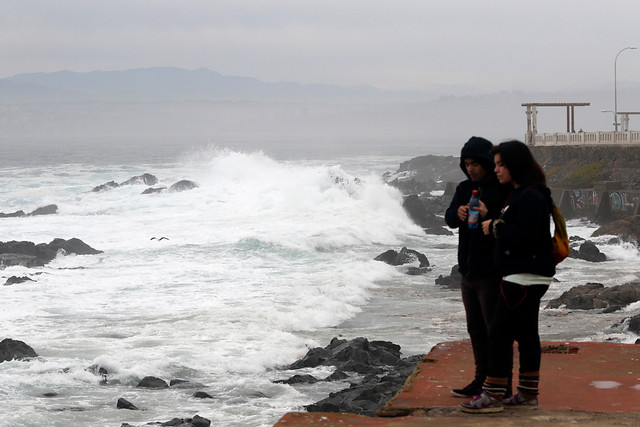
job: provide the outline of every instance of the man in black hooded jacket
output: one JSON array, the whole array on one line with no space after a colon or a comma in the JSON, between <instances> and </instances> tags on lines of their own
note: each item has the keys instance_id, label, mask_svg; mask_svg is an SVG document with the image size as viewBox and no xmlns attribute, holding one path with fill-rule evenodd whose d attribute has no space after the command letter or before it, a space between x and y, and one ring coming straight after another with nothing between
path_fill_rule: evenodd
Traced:
<instances>
[{"instance_id":1,"label":"man in black hooded jacket","mask_svg":"<svg viewBox=\"0 0 640 427\"><path fill-rule=\"evenodd\" d=\"M467 221L469 208L468 204L473 190L478 190L480 199L480 211L481 220L498 218L507 196L505 188L498 183L494 170L495 165L490 151L493 146L491 142L483 138L474 136L469 139L462 148L460 158L460 166L468 179L459 183L449 207L445 214L445 222L450 228L459 228L458 264L461 275L461 292L466 314L467 328L471 340L475 363L475 377L470 384L460 389L453 389L452 394L457 397L472 397L480 393L487 373L489 352L489 328L495 309L501 277L493 260L494 248L494 237L484 235L481 228L469 228Z\"/></svg>"}]
</instances>

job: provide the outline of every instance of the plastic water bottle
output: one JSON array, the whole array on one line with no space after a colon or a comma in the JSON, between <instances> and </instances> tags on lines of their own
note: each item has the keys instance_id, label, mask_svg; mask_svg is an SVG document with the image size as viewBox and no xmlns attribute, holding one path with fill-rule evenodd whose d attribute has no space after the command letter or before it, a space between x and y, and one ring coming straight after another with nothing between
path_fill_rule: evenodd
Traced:
<instances>
[{"instance_id":1,"label":"plastic water bottle","mask_svg":"<svg viewBox=\"0 0 640 427\"><path fill-rule=\"evenodd\" d=\"M474 229L478 227L479 223L479 210L478 212L479 205L479 201L478 190L473 190L472 195L469 202L468 219L468 226L470 229Z\"/></svg>"}]
</instances>

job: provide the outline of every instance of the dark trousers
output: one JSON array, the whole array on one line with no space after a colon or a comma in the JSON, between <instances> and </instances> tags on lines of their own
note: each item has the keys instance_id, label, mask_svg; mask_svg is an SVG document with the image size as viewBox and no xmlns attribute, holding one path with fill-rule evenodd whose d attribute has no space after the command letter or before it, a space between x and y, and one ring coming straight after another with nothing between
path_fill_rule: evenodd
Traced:
<instances>
[{"instance_id":1,"label":"dark trousers","mask_svg":"<svg viewBox=\"0 0 640 427\"><path fill-rule=\"evenodd\" d=\"M487 375L488 371L490 353L489 334L489 328L492 321L496 305L500 280L499 276L488 278L470 278L463 276L461 283L461 293L466 315L467 328L471 341L475 363L475 380L482 383Z\"/></svg>"},{"instance_id":2,"label":"dark trousers","mask_svg":"<svg viewBox=\"0 0 640 427\"><path fill-rule=\"evenodd\" d=\"M514 283L503 281L500 285L500 296L497 303L494 317L490 329L490 355L489 376L498 378L511 377L513 358L513 343L517 340L520 365L519 372L539 372L541 360L541 348L538 330L538 320L540 300L548 289L548 285L538 285L522 286Z\"/></svg>"}]
</instances>

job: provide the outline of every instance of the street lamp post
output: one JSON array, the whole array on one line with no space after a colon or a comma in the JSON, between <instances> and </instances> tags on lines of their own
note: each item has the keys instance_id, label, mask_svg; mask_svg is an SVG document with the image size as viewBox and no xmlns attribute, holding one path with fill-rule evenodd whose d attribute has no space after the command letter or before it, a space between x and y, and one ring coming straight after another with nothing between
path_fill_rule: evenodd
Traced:
<instances>
[{"instance_id":1,"label":"street lamp post","mask_svg":"<svg viewBox=\"0 0 640 427\"><path fill-rule=\"evenodd\" d=\"M616 120L614 111L611 110L601 109L601 112L606 113L614 113L614 123L613 123L615 127L615 125L617 120Z\"/></svg>"},{"instance_id":2,"label":"street lamp post","mask_svg":"<svg viewBox=\"0 0 640 427\"><path fill-rule=\"evenodd\" d=\"M631 49L638 49L634 46L632 47L626 47L620 50L617 54L614 61L614 128L616 133L618 131L618 127L617 102L617 61L618 57L623 51Z\"/></svg>"}]
</instances>

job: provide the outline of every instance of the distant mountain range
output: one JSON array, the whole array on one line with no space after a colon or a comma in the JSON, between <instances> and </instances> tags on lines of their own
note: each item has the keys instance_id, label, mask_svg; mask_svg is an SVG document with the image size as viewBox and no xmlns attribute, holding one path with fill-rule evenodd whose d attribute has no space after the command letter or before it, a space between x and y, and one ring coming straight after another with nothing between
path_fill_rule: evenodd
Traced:
<instances>
[{"instance_id":1,"label":"distant mountain range","mask_svg":"<svg viewBox=\"0 0 640 427\"><path fill-rule=\"evenodd\" d=\"M433 91L387 91L368 86L345 87L319 84L301 84L293 82L267 83L251 77L227 76L203 68L192 70L164 67L119 71L97 71L82 73L68 71L22 74L0 80L0 133L5 136L18 135L53 135L123 133L143 134L172 133L204 134L222 138L240 134L254 138L319 135L328 138L378 138L393 142L401 139L450 141L457 144L472 135L481 135L498 142L505 139L522 138L526 130L526 118L522 102L590 102L592 106L575 108L576 130L594 131L612 129L612 113L601 113L602 109L613 110L613 91L602 89L578 92L537 93L507 92L461 96L456 88L433 85ZM566 114L563 108L540 108L538 118L539 132L563 132L566 128ZM640 88L618 86L618 111L639 111ZM630 128L639 130L640 126L632 116Z\"/></svg>"},{"instance_id":2,"label":"distant mountain range","mask_svg":"<svg viewBox=\"0 0 640 427\"><path fill-rule=\"evenodd\" d=\"M191 70L169 67L135 69L123 71L97 71L82 73L67 71L22 74L0 80L0 102L69 101L237 101L272 102L399 102L424 100L435 95L416 91L405 91L395 92L382 90L369 86L342 87L333 85L313 84L304 85L293 82L267 83L251 77L223 76L217 72L202 68Z\"/></svg>"}]
</instances>

